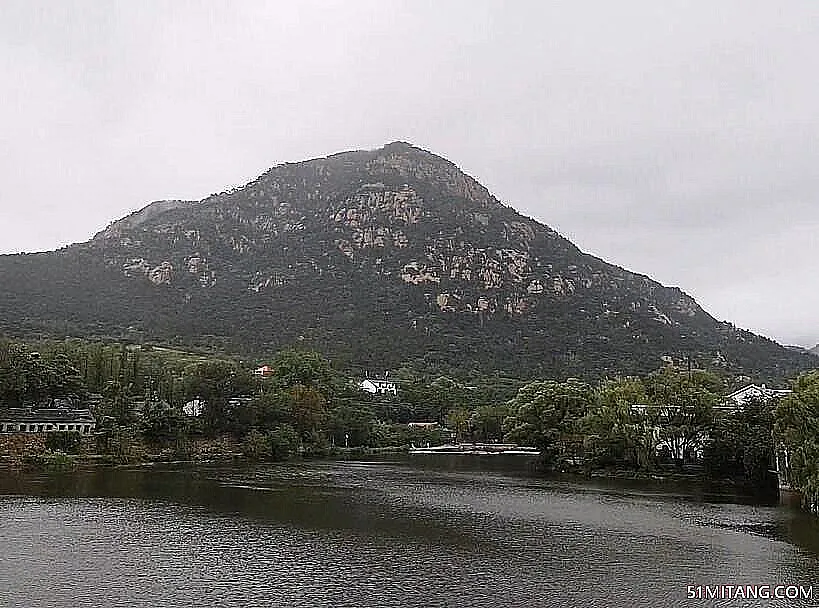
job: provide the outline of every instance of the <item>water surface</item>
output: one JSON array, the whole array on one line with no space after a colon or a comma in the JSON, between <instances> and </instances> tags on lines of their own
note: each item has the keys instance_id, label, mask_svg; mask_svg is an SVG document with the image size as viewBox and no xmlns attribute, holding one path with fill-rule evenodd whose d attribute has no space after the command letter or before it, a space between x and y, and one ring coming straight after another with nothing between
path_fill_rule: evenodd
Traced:
<instances>
[{"instance_id":1,"label":"water surface","mask_svg":"<svg viewBox=\"0 0 819 608\"><path fill-rule=\"evenodd\" d=\"M239 468L220 466L99 469L49 474L0 474L0 606L106 607L203 606L449 606L453 607L638 606L812 606L819 602L686 599L688 585L743 584L815 584L819 599L819 530L814 519L790 508L710 495L693 486L608 482L588 483L540 479L527 472L525 465L471 459L419 459L391 462L312 462Z\"/></svg>"}]
</instances>

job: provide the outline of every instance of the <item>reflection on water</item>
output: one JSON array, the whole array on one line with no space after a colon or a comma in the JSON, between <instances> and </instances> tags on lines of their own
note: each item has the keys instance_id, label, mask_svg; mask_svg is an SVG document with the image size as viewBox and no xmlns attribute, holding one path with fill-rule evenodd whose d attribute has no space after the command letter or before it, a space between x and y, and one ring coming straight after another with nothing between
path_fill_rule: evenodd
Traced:
<instances>
[{"instance_id":1,"label":"reflection on water","mask_svg":"<svg viewBox=\"0 0 819 608\"><path fill-rule=\"evenodd\" d=\"M446 459L405 462L329 462L270 465L239 469L226 467L101 469L49 475L0 475L0 605L5 606L541 606L595 606L764 605L760 602L686 600L686 586L713 584L816 584L819 597L819 532L815 520L789 508L706 500L697 488L610 482L582 483L542 479L527 472L522 462ZM801 605L768 600L764 606Z\"/></svg>"}]
</instances>

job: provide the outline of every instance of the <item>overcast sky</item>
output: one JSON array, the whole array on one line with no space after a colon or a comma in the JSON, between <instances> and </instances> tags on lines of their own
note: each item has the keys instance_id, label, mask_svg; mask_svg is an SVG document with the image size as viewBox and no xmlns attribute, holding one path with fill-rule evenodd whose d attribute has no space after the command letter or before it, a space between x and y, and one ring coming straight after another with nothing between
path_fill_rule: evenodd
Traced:
<instances>
[{"instance_id":1,"label":"overcast sky","mask_svg":"<svg viewBox=\"0 0 819 608\"><path fill-rule=\"evenodd\" d=\"M819 51L819 1L619 2L430 1L152 2L45 2L0 0L0 252L37 251L86 240L113 220L160 198L196 199L248 181L273 164L405 140L449 158L488 187L502 201L558 230L586 251L689 292L713 315L785 342L811 346L819 341L819 281L814 280L819 251L819 84L815 67Z\"/></svg>"}]
</instances>

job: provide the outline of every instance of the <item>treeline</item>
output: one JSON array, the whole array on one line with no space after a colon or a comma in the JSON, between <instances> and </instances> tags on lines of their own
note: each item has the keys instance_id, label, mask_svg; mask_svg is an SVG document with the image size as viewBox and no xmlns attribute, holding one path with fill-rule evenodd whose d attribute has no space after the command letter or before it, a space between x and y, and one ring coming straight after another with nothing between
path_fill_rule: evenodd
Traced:
<instances>
[{"instance_id":1,"label":"treeline","mask_svg":"<svg viewBox=\"0 0 819 608\"><path fill-rule=\"evenodd\" d=\"M294 453L321 454L336 448L379 448L460 441L491 442L508 441L539 448L543 466L550 469L637 471L689 470L717 479L733 478L759 490L771 487L776 448L788 455L790 481L817 505L819 498L819 371L802 376L794 384L794 394L779 403L752 402L737 411L721 407L728 388L721 378L709 372L668 367L642 377L617 378L592 385L577 379L536 381L525 384L511 377L491 376L464 383L445 376L424 376L407 367L393 371L399 387L399 396L371 395L356 387L364 372L346 375L315 351L286 350L259 361L241 361L167 349L69 340L28 346L0 340L0 406L48 405L59 399L85 403L92 394L99 427L121 435L124 428L153 441L177 445L182 452L192 438L230 435L242 442L246 455L256 458L283 459ZM250 371L263 361L273 368L272 376L260 378ZM413 429L408 422L438 422L439 429Z\"/></svg>"},{"instance_id":2,"label":"treeline","mask_svg":"<svg viewBox=\"0 0 819 608\"><path fill-rule=\"evenodd\" d=\"M469 407L494 413L474 427L477 434L488 440L501 435L501 425L489 403L507 400L521 384L513 379L496 377L480 386L468 386L443 376L433 378L418 376L403 368L395 375L401 387L398 397L369 395L356 386L365 373L350 376L337 371L326 358L312 351L286 350L259 361L242 361L162 348L68 340L30 345L0 342L0 406L52 406L56 400L82 404L93 403L99 429L118 439L137 436L174 446L183 454L194 438L230 435L243 442L246 455L256 458L285 458L293 453L324 454L334 447L365 448L395 447L448 441L452 437L438 429L412 429L406 423L414 421L446 421L450 412ZM271 365L274 374L262 379L251 372L261 361Z\"/></svg>"},{"instance_id":3,"label":"treeline","mask_svg":"<svg viewBox=\"0 0 819 608\"><path fill-rule=\"evenodd\" d=\"M571 468L589 471L603 469L651 472L666 469L695 471L715 479L735 479L760 490L770 489L774 481L770 473L774 457L773 430L774 404L754 401L738 411L723 407L724 384L719 377L704 371L685 372L671 366L643 377L609 380L593 386L578 380L534 382L523 387L507 405L509 414L504 421L505 437L509 440L539 447L543 462L549 468Z\"/></svg>"},{"instance_id":4,"label":"treeline","mask_svg":"<svg viewBox=\"0 0 819 608\"><path fill-rule=\"evenodd\" d=\"M779 480L801 494L805 508L819 515L819 370L800 375L792 384L793 393L778 400L751 400L740 408L726 407L723 395L726 391L722 381L715 375L700 371L687 372L668 367L641 378L629 378L605 381L594 387L578 380L534 382L526 385L505 406L508 412L503 425L505 439L539 447L545 465L550 468L615 469L651 472L670 468L695 470L712 479L730 479L743 483L748 490L774 491Z\"/></svg>"}]
</instances>

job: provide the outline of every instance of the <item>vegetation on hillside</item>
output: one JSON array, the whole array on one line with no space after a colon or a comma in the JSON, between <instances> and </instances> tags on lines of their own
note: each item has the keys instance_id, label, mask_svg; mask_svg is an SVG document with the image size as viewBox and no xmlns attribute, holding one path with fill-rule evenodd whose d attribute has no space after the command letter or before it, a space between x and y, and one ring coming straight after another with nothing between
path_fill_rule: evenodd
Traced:
<instances>
[{"instance_id":1,"label":"vegetation on hillside","mask_svg":"<svg viewBox=\"0 0 819 608\"><path fill-rule=\"evenodd\" d=\"M195 438L233 437L247 458L284 459L296 454L326 454L335 448L370 449L449 442L512 442L539 448L543 467L555 470L629 472L693 472L716 479L732 479L758 490L771 489L775 427L780 448L790 451L792 483L814 497L819 487L815 465L819 451L816 444L819 403L819 377L814 373L798 378L793 396L782 401L776 411L771 403L754 402L735 412L720 408L728 388L724 379L711 373L668 366L641 377L622 377L591 383L577 379L524 381L496 376L469 383L444 375L420 376L407 367L392 372L400 388L397 396L367 394L356 386L361 377L344 373L315 351L288 349L257 361L241 361L167 349L74 340L38 343L35 347L0 341L0 406L27 406L65 399L85 404L91 394L100 429L114 452L136 437L173 448L178 456L186 456ZM250 371L261 362L270 364L274 373L263 379ZM410 422L439 422L436 429L412 428ZM189 415L192 402L203 407L201 415Z\"/></svg>"}]
</instances>

